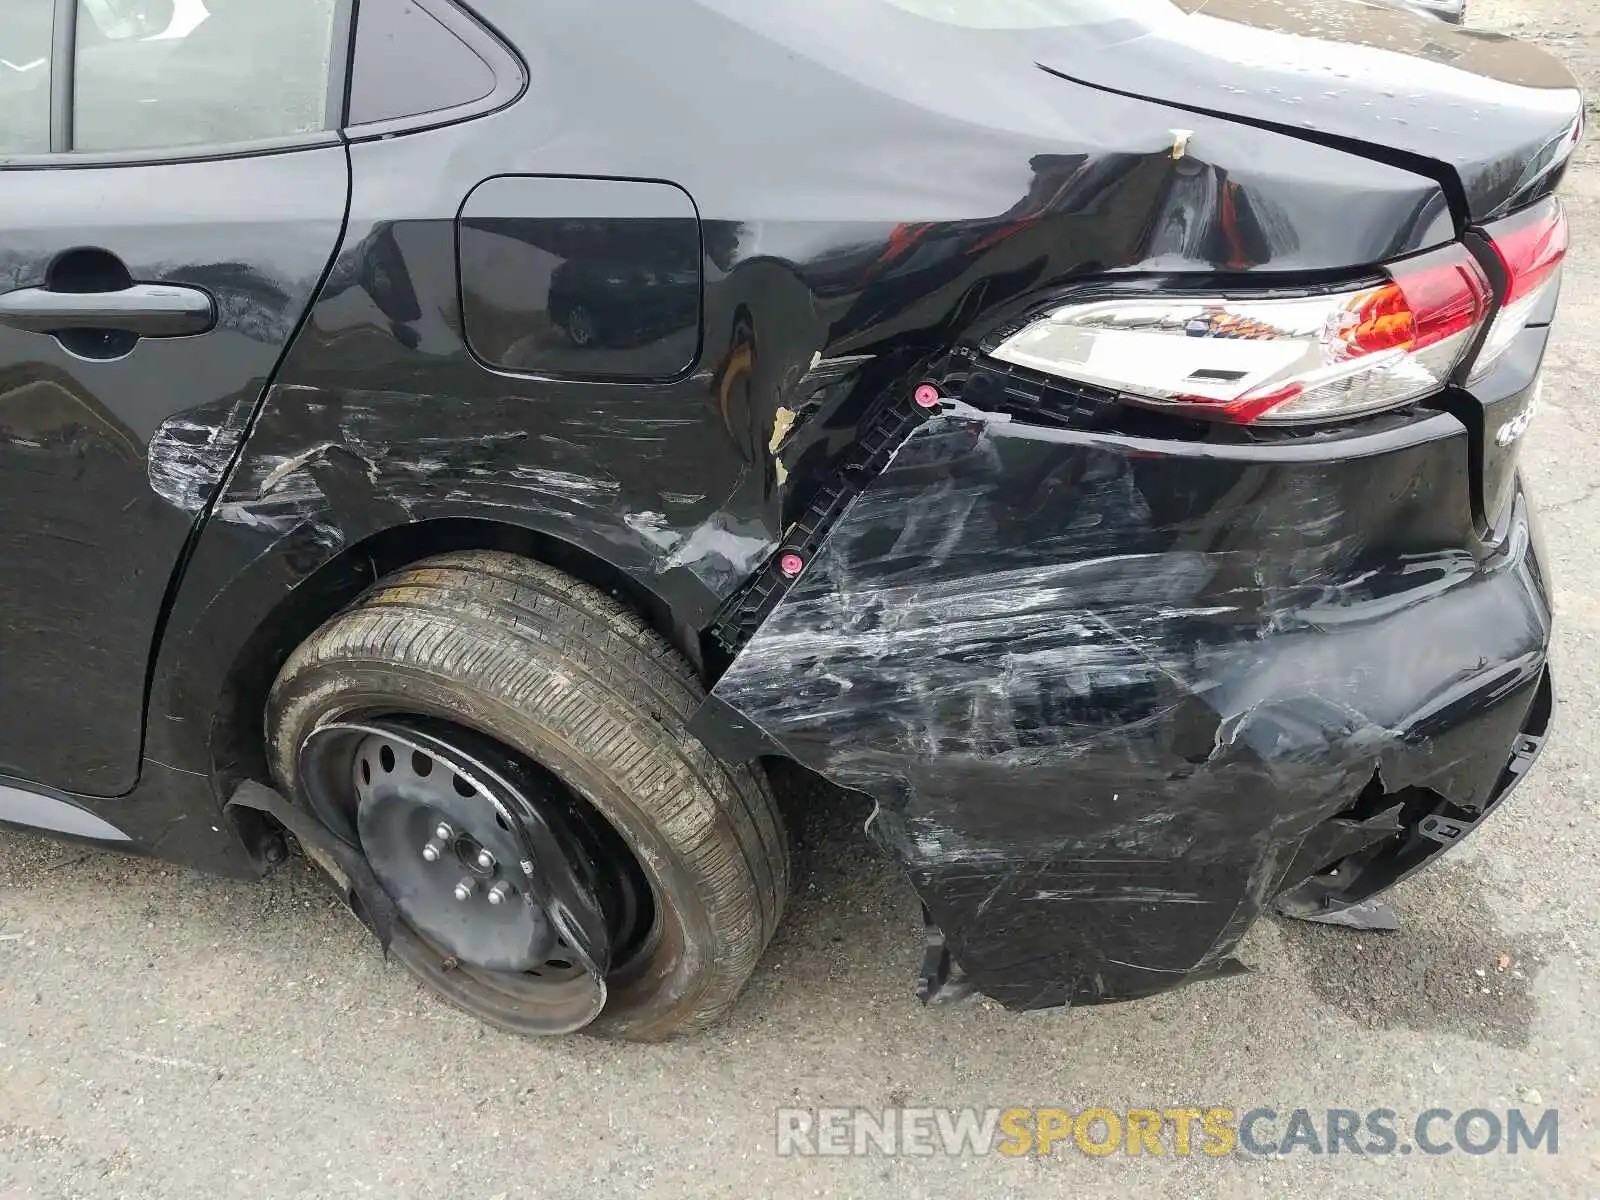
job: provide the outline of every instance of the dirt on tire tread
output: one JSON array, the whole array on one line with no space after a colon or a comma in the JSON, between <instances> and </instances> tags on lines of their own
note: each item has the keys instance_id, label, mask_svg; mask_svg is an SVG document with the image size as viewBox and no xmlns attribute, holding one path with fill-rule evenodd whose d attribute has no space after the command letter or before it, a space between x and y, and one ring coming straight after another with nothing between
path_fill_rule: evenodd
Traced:
<instances>
[{"instance_id":1,"label":"dirt on tire tread","mask_svg":"<svg viewBox=\"0 0 1600 1200\"><path fill-rule=\"evenodd\" d=\"M341 685L387 668L463 688L460 717L467 724L483 704L516 710L604 772L650 820L694 883L714 944L703 948L710 965L702 985L686 1002L636 1022L601 1019L621 1036L650 1040L710 1024L733 1003L781 918L789 883L788 840L771 786L760 768L718 762L683 726L704 696L692 667L639 617L603 593L541 564L500 552L451 553L403 568L380 582L293 653L281 672L269 706L269 749L274 772L286 787L293 779L295 746Z\"/></svg>"}]
</instances>

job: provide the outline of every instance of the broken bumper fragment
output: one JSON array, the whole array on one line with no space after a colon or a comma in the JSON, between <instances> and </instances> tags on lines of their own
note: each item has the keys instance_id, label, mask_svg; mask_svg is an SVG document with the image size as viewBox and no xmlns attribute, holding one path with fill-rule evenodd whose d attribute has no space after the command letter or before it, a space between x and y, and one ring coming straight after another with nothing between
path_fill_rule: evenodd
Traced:
<instances>
[{"instance_id":1,"label":"broken bumper fragment","mask_svg":"<svg viewBox=\"0 0 1600 1200\"><path fill-rule=\"evenodd\" d=\"M1357 905L1460 839L1506 795L1536 753L1549 715L1550 608L1524 499L1515 491L1492 544L1480 540L1469 515L1469 438L1454 417L1442 413L1374 433L1251 444L1159 441L1031 426L963 409L924 423L845 513L814 560L722 676L710 702L728 722L878 803L871 829L903 862L954 956L975 986L1017 1010L1133 998L1241 969L1233 953L1251 923L1274 903L1306 915Z\"/></svg>"}]
</instances>

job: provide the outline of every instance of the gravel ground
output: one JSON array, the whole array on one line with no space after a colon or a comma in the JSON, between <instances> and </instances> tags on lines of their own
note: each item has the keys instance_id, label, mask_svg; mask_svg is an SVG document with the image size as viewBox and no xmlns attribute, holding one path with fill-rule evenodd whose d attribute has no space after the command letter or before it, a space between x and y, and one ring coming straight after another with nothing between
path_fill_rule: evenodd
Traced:
<instances>
[{"instance_id":1,"label":"gravel ground","mask_svg":"<svg viewBox=\"0 0 1600 1200\"><path fill-rule=\"evenodd\" d=\"M12 836L0 843L0 1196L585 1196L625 1192L704 1196L1229 1195L1262 1197L1600 1195L1600 1035L1596 1031L1600 737L1600 579L1590 522L1600 520L1600 368L1583 356L1579 331L1600 314L1600 138L1591 138L1566 189L1577 237L1544 403L1523 461L1543 517L1561 612L1556 661L1564 705L1556 739L1537 772L1489 833L1395 895L1404 930L1385 937L1264 921L1242 950L1252 975L1129 1006L1013 1017L987 1002L924 1012L909 995L920 949L919 910L907 885L862 844L857 814L834 806L814 813L800 832L800 885L794 908L733 1019L713 1035L663 1047L623 1047L581 1038L531 1043L494 1034L428 998L380 955L298 862L255 887ZM793 1159L774 1155L774 1109L787 1105L1169 1106L1184 1103L1248 1108L1560 1108L1560 1154L1257 1158ZM1600 6L1561 0L1475 0L1474 23L1538 40L1576 64L1600 96Z\"/></svg>"}]
</instances>

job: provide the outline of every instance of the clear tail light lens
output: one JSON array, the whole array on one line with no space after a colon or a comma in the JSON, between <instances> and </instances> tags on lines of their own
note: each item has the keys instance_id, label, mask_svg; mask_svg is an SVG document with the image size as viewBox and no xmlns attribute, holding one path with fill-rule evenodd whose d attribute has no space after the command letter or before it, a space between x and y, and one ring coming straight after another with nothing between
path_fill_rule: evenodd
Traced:
<instances>
[{"instance_id":1,"label":"clear tail light lens","mask_svg":"<svg viewBox=\"0 0 1600 1200\"><path fill-rule=\"evenodd\" d=\"M1508 279L1506 298L1472 370L1471 383L1487 375L1560 282L1561 270L1569 244L1569 227L1561 203L1555 197L1487 230Z\"/></svg>"},{"instance_id":2,"label":"clear tail light lens","mask_svg":"<svg viewBox=\"0 0 1600 1200\"><path fill-rule=\"evenodd\" d=\"M1272 298L1166 296L1093 302L1063 307L1020 330L990 352L1000 360L1119 392L1130 402L1238 423L1277 424L1336 421L1402 405L1443 388L1473 345L1494 303L1489 278L1464 246L1457 245L1392 265L1384 282L1333 293Z\"/></svg>"}]
</instances>

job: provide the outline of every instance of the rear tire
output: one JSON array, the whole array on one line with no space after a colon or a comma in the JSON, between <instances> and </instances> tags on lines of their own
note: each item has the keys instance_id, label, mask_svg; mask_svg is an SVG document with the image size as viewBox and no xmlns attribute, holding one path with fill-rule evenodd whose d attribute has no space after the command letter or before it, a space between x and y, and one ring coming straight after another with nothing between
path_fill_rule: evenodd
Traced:
<instances>
[{"instance_id":1,"label":"rear tire","mask_svg":"<svg viewBox=\"0 0 1600 1200\"><path fill-rule=\"evenodd\" d=\"M331 620L288 658L272 690L266 715L270 766L283 793L307 803L297 772L300 746L318 725L356 713L409 713L438 718L475 730L547 768L619 833L649 881L657 917L648 945L609 974L607 1007L586 1032L635 1040L659 1040L713 1023L734 1003L779 923L789 884L788 838L771 788L761 769L720 763L686 730L686 722L704 696L692 669L676 651L628 610L597 590L538 563L501 553L459 551L416 564L385 578L352 607ZM419 976L447 999L495 1025L522 1033L538 1027L507 1008L501 993L480 1004L459 988L446 989L419 971Z\"/></svg>"}]
</instances>

